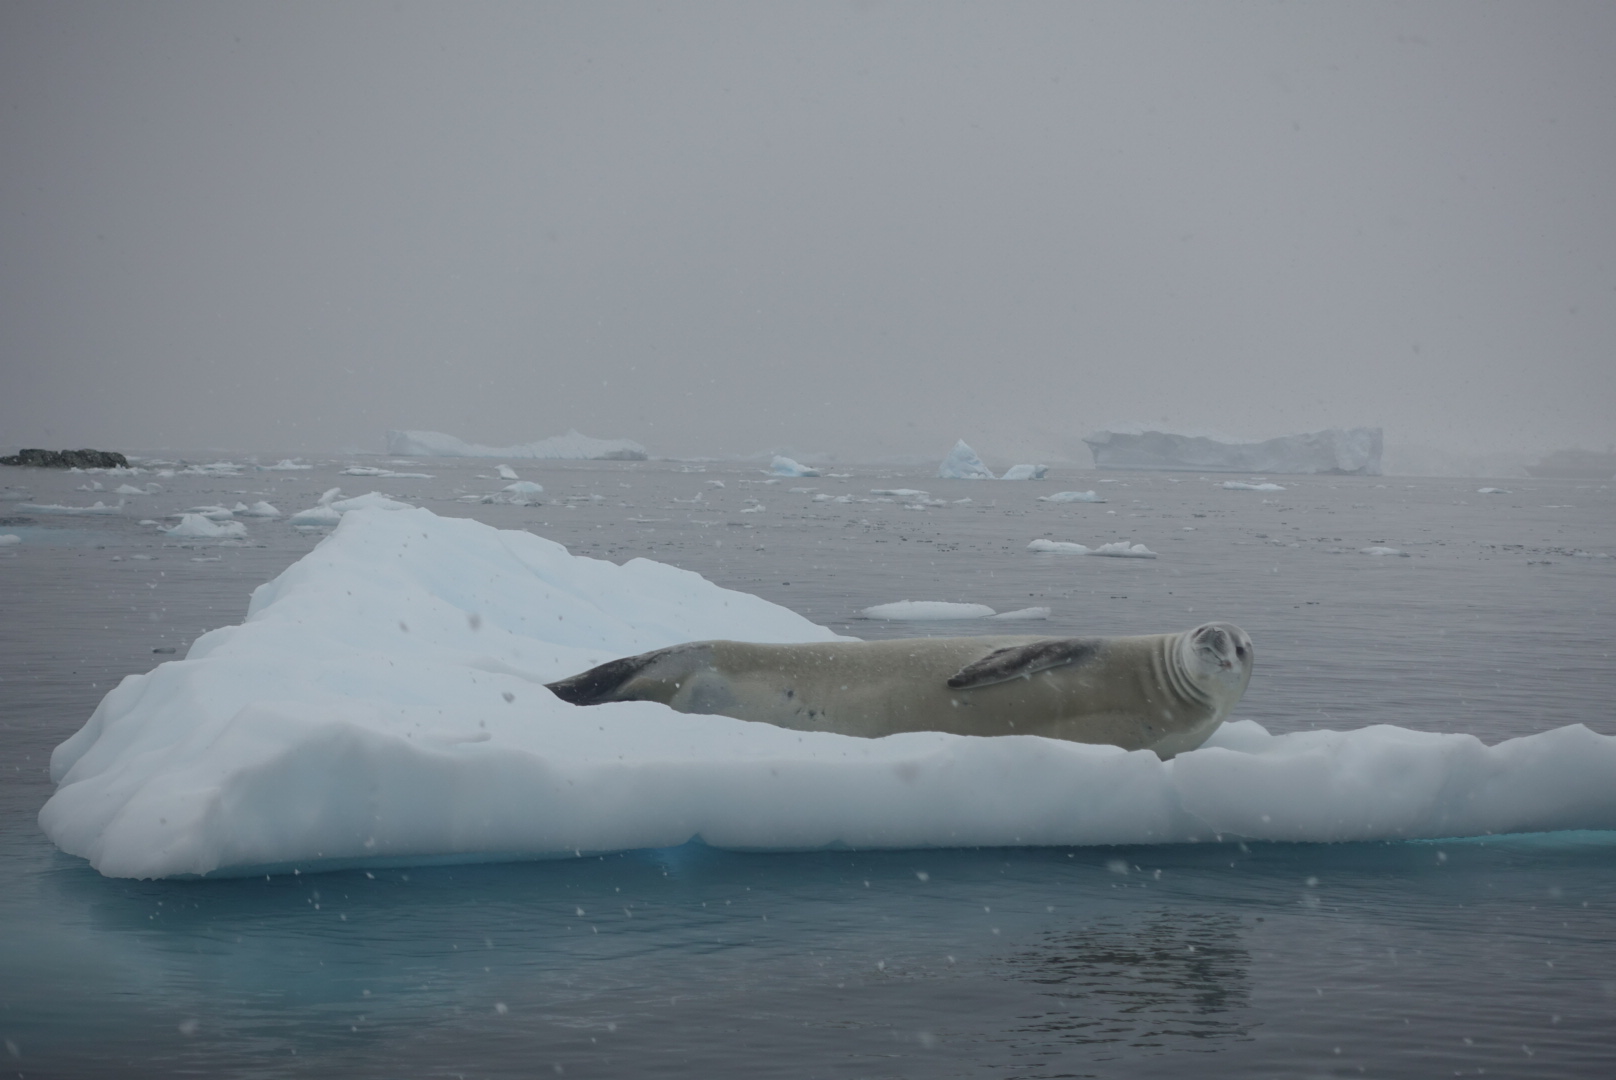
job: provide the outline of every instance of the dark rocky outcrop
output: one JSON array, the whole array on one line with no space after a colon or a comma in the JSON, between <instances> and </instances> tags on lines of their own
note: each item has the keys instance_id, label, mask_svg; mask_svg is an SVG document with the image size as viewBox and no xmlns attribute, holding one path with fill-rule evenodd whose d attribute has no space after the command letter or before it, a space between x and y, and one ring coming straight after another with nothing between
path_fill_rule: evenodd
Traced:
<instances>
[{"instance_id":1,"label":"dark rocky outcrop","mask_svg":"<svg viewBox=\"0 0 1616 1080\"><path fill-rule=\"evenodd\" d=\"M128 467L128 461L122 453L88 449L53 451L34 448L21 449L18 454L0 458L0 465L23 466L50 468L101 468Z\"/></svg>"}]
</instances>

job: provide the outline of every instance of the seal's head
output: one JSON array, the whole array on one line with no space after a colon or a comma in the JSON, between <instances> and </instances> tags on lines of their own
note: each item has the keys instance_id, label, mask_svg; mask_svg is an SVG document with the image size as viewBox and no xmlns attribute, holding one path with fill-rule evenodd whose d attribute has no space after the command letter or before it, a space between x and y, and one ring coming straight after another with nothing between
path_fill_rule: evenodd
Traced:
<instances>
[{"instance_id":1,"label":"seal's head","mask_svg":"<svg viewBox=\"0 0 1616 1080\"><path fill-rule=\"evenodd\" d=\"M1243 695L1250 678L1254 657L1254 649L1249 635L1239 627L1227 622L1202 624L1184 636L1181 648L1181 655L1186 671L1195 682L1221 703L1226 702L1225 708L1230 707Z\"/></svg>"}]
</instances>

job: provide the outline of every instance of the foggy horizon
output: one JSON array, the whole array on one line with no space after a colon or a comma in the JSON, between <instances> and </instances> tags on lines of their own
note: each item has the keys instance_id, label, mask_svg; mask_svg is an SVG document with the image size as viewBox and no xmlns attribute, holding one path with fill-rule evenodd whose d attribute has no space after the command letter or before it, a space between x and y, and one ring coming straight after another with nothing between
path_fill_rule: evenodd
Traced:
<instances>
[{"instance_id":1,"label":"foggy horizon","mask_svg":"<svg viewBox=\"0 0 1616 1080\"><path fill-rule=\"evenodd\" d=\"M0 446L381 451L386 429L432 430L499 447L566 433L637 440L657 456L736 456L781 449L851 460L940 457L961 437L989 460L1085 460L1084 435L1129 426L1248 439L1354 425L1384 427L1389 457L1412 446L1472 458L1616 444L1616 195L1616 10L1607 5L1434 3L1315 6L1124 4L570 5L22 4L0 8Z\"/></svg>"}]
</instances>

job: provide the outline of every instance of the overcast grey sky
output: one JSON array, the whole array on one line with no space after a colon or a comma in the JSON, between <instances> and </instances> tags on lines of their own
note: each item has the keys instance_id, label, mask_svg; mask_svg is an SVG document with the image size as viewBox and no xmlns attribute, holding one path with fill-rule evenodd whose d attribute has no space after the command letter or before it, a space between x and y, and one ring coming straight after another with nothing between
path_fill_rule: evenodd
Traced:
<instances>
[{"instance_id":1,"label":"overcast grey sky","mask_svg":"<svg viewBox=\"0 0 1616 1080\"><path fill-rule=\"evenodd\" d=\"M1081 435L1122 422L1248 437L1363 423L1385 425L1388 442L1527 452L1616 441L1616 3L687 3L672 4L92 3L0 2L0 445L379 449L387 427L436 429L485 443L526 441L566 431L637 439L659 454L731 454L778 447L843 456L942 453L961 435L991 459L1082 456Z\"/></svg>"}]
</instances>

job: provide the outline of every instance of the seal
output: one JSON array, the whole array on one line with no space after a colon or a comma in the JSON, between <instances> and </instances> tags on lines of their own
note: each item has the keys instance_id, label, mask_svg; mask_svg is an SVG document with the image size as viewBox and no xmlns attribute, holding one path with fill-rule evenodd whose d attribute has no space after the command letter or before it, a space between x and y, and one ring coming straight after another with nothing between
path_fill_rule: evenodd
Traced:
<instances>
[{"instance_id":1,"label":"seal","mask_svg":"<svg viewBox=\"0 0 1616 1080\"><path fill-rule=\"evenodd\" d=\"M1104 638L1063 638L1012 636L933 638L794 644L761 644L719 640L688 643L612 661L547 686L561 699L580 706L622 701L657 701L681 712L717 714L784 727L874 738L916 730L980 736L1031 735L1153 751L1164 760L1203 744L1240 699L1249 681L1255 652L1248 634L1233 624L1218 622L1176 634Z\"/></svg>"}]
</instances>

